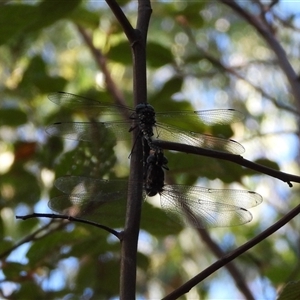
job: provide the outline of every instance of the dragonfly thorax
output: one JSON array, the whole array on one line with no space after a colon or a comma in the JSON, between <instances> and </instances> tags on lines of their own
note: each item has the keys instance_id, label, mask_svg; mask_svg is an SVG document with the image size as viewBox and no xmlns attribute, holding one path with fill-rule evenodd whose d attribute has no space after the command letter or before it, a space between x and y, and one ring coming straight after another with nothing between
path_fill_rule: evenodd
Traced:
<instances>
[{"instance_id":1,"label":"dragonfly thorax","mask_svg":"<svg viewBox=\"0 0 300 300\"><path fill-rule=\"evenodd\" d=\"M151 105L147 104L140 104L136 106L136 112L138 124L141 131L143 135L148 142L151 142L151 137L154 135L153 130L153 126L154 126L156 122L155 117L155 113L154 109Z\"/></svg>"}]
</instances>

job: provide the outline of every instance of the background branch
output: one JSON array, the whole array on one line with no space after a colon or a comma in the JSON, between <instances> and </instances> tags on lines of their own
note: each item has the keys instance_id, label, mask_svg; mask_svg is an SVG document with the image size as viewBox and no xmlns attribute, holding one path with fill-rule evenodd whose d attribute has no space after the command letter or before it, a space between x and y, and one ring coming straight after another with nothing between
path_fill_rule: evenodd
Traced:
<instances>
[{"instance_id":1,"label":"background branch","mask_svg":"<svg viewBox=\"0 0 300 300\"><path fill-rule=\"evenodd\" d=\"M256 16L250 14L237 3L231 0L218 0L229 7L239 14L242 17L250 24L254 27L273 51L277 58L280 67L285 74L288 81L290 85L295 101L298 111L300 111L300 90L299 77L291 65L286 55L285 51L276 38L273 32L271 32L269 28Z\"/></svg>"},{"instance_id":2,"label":"background branch","mask_svg":"<svg viewBox=\"0 0 300 300\"><path fill-rule=\"evenodd\" d=\"M163 298L163 300L170 300L176 299L188 292L192 288L198 284L212 274L227 264L259 243L265 239L278 230L290 221L296 216L300 213L300 205L299 205L293 209L282 218L264 231L235 250L229 253L222 258L211 265L199 274L190 280L170 294Z\"/></svg>"}]
</instances>

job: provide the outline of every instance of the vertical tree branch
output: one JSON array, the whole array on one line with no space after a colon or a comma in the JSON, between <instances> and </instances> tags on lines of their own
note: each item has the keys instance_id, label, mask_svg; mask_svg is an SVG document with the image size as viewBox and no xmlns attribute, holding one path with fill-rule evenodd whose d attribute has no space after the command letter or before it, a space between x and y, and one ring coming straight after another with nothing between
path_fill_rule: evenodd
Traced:
<instances>
[{"instance_id":1,"label":"vertical tree branch","mask_svg":"<svg viewBox=\"0 0 300 300\"><path fill-rule=\"evenodd\" d=\"M121 284L120 289L120 298L125 300L130 299L135 299L136 277L136 265L137 245L139 232L142 203L143 185L141 179L143 176L143 154L142 143L139 131L135 130L133 136L133 150L131 154L129 186L126 219L124 238L122 244ZM136 31L137 37L136 41L131 41L133 62L133 92L135 105L147 102L147 90L146 67L146 39L149 21L151 13L150 2L147 0L140 0L138 8L138 22Z\"/></svg>"},{"instance_id":2,"label":"vertical tree branch","mask_svg":"<svg viewBox=\"0 0 300 300\"><path fill-rule=\"evenodd\" d=\"M133 149L131 154L130 171L127 206L126 219L123 239L122 243L120 285L120 299L135 299L136 287L136 269L137 247L140 223L143 187L141 179L143 176L143 155L142 144L138 130L133 130ZM134 30L120 8L114 0L106 0L121 25L132 47L133 67L133 93L135 105L147 102L146 56L146 41L148 26L151 14L150 0L138 0L138 14L137 29Z\"/></svg>"}]
</instances>

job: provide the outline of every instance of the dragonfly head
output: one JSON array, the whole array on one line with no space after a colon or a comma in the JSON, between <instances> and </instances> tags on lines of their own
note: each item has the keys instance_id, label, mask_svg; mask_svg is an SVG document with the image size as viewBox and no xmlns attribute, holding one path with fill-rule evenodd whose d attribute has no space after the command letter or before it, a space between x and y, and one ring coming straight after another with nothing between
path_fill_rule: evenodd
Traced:
<instances>
[{"instance_id":1,"label":"dragonfly head","mask_svg":"<svg viewBox=\"0 0 300 300\"><path fill-rule=\"evenodd\" d=\"M154 116L155 114L154 108L149 104L147 103L141 103L136 106L135 110L137 114L152 115Z\"/></svg>"}]
</instances>

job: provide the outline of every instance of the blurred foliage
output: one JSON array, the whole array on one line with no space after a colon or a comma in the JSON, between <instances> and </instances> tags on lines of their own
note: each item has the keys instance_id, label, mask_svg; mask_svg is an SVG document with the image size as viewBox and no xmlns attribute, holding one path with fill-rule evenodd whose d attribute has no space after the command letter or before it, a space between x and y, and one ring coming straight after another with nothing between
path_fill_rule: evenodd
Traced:
<instances>
[{"instance_id":1,"label":"blurred foliage","mask_svg":"<svg viewBox=\"0 0 300 300\"><path fill-rule=\"evenodd\" d=\"M132 106L132 62L130 48L120 27L104 1L70 1L45 0L41 1L6 1L0 8L0 225L0 266L0 299L108 299L118 296L119 278L120 245L117 240L106 232L87 225L41 219L15 220L15 215L23 215L35 212L51 212L47 207L48 199L62 194L53 187L54 179L66 175L73 175L112 179L127 178L131 145L129 140L121 143L107 131L100 132L93 143L66 141L46 134L44 128L54 122L90 121L91 116L79 111L59 107L47 100L47 94L58 91L67 91L101 101L114 103L114 97L106 90L104 76L78 30L78 24L90 35L95 46L105 55L109 72L128 106ZM225 6L215 1L178 1L164 2L156 1L152 3L153 13L149 29L147 53L149 102L158 112L223 108L235 108L246 114L243 122L226 126L207 127L192 121L186 122L179 118L168 123L183 129L236 139L246 147L245 158L276 169L280 168L299 174L298 166L295 162L299 153L297 118L283 107L295 108L295 103L288 91L289 87L272 53L253 28ZM143 205L138 257L137 296L159 299L215 261L211 251L199 238L196 232L182 227L167 217L160 207L146 200ZM296 186L293 194L284 184L226 161L166 151L169 169L166 173L166 180L171 184L201 185L216 188L244 188L260 192L266 201L252 211L254 219L249 225L211 230L213 237L224 251L232 250L272 224L293 207L298 199ZM295 220L236 261L255 298L275 298L276 290L290 281L299 281L299 222ZM295 15L274 4L274 16L277 38L281 43L294 67L299 69L299 33L293 30ZM242 297L225 272L222 276L215 274L192 290L186 297L219 298L218 291L227 290L232 300ZM136 17L135 1L120 1L125 13L134 25ZM287 300L288 289L299 290L299 285L289 284L280 297ZM259 9L253 2L242 3L250 12ZM111 226L121 227L124 222L122 218ZM159 289L161 294L152 294Z\"/></svg>"}]
</instances>

